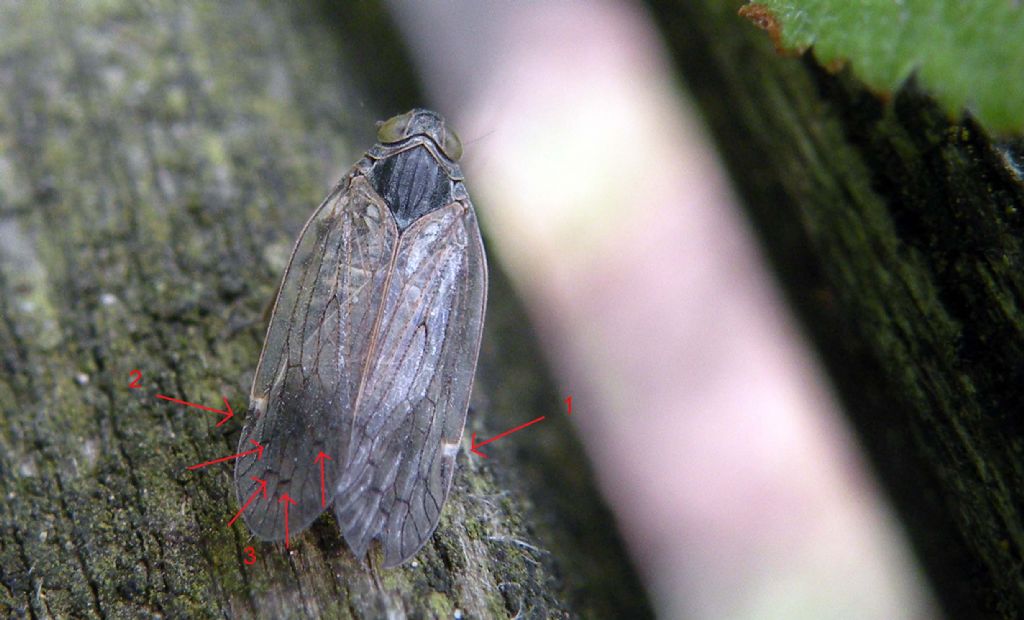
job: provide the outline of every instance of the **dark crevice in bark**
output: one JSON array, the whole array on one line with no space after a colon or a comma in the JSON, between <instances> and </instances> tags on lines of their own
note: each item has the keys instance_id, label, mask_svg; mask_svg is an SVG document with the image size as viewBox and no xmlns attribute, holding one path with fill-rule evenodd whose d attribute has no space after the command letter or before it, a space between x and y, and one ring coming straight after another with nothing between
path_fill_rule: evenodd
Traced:
<instances>
[{"instance_id":1,"label":"dark crevice in bark","mask_svg":"<svg viewBox=\"0 0 1024 620\"><path fill-rule=\"evenodd\" d=\"M77 529L73 525L68 529L74 544L74 558L92 597L92 611L101 618L105 617L101 603L99 586L90 571L84 554L88 553L87 543L81 539L81 535L76 533ZM58 494L61 515L65 522L72 524L76 521L71 513L65 500L65 491L59 475L54 474L54 480Z\"/></svg>"}]
</instances>

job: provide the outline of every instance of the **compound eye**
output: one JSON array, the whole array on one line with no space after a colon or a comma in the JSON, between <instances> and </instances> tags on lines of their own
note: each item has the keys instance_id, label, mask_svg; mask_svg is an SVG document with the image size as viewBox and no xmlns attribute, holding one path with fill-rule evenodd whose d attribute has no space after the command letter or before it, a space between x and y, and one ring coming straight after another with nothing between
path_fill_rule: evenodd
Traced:
<instances>
[{"instance_id":1,"label":"compound eye","mask_svg":"<svg viewBox=\"0 0 1024 620\"><path fill-rule=\"evenodd\" d=\"M442 149L447 156L453 161L458 161L461 157L463 153L463 149L461 141L455 132L448 128L445 132L444 144L442 145Z\"/></svg>"},{"instance_id":2,"label":"compound eye","mask_svg":"<svg viewBox=\"0 0 1024 620\"><path fill-rule=\"evenodd\" d=\"M379 124L377 136L379 142L384 143L390 143L397 142L406 137L405 132L410 120L410 113L407 113L395 116Z\"/></svg>"}]
</instances>

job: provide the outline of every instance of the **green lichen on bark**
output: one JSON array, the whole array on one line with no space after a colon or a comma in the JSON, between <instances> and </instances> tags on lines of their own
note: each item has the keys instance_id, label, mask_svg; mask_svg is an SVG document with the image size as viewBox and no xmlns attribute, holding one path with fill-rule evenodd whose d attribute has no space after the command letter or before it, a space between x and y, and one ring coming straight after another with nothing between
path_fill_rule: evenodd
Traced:
<instances>
[{"instance_id":1,"label":"green lichen on bark","mask_svg":"<svg viewBox=\"0 0 1024 620\"><path fill-rule=\"evenodd\" d=\"M480 464L460 454L455 488L435 537L412 564L393 571L370 570L350 555L328 515L292 542L292 550L251 540L243 525L224 527L238 505L230 490L230 467L187 472L185 466L234 452L244 400L262 341L262 316L299 227L330 186L372 140L375 111L367 110L335 31L312 9L240 2L110 2L97 3L8 3L0 6L0 489L0 617L376 617L398 613L415 617L537 615L650 613L588 478L554 472L540 485L535 467L583 461L574 442L524 453L502 448L492 463ZM542 376L520 309L497 272L476 398L490 423L475 413L471 424L480 431L524 415L522 403L548 410L560 402ZM157 392L205 404L229 397L240 415L219 430L214 416L154 399ZM578 482L579 502L568 515L549 497ZM142 372L141 389L128 388L134 368ZM249 544L256 548L256 565L243 564ZM499 378L504 371L530 379L505 383ZM570 528L576 518L592 524L587 532ZM569 433L564 422L554 422L546 432ZM615 589L596 589L589 584L611 581ZM514 348L495 344L517 337Z\"/></svg>"}]
</instances>

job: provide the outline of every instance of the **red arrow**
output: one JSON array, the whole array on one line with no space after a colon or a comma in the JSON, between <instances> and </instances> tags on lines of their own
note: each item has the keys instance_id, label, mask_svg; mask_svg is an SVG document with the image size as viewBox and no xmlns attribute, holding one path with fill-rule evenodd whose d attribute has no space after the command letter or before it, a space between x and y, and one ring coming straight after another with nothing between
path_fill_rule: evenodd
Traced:
<instances>
[{"instance_id":1,"label":"red arrow","mask_svg":"<svg viewBox=\"0 0 1024 620\"><path fill-rule=\"evenodd\" d=\"M326 454L320 451L314 462L320 464L321 482L322 509L326 507L325 482L325 460L334 460Z\"/></svg>"},{"instance_id":2,"label":"red arrow","mask_svg":"<svg viewBox=\"0 0 1024 620\"><path fill-rule=\"evenodd\" d=\"M285 492L278 501L284 504L284 515L285 537L285 543L286 549L289 548L288 540L289 538L289 505L296 505L297 503Z\"/></svg>"},{"instance_id":3,"label":"red arrow","mask_svg":"<svg viewBox=\"0 0 1024 620\"><path fill-rule=\"evenodd\" d=\"M266 493L267 481L252 476L251 479L259 483L260 487L254 492L240 509L228 523L227 526L230 528L233 524L242 514L258 495L262 494L264 499L266 499Z\"/></svg>"},{"instance_id":4,"label":"red arrow","mask_svg":"<svg viewBox=\"0 0 1024 620\"><path fill-rule=\"evenodd\" d=\"M264 446L263 446L254 440L249 440L257 447L248 451L235 454L188 467L187 470L195 470L210 465L242 457L250 454L257 453L257 460L261 459Z\"/></svg>"},{"instance_id":5,"label":"red arrow","mask_svg":"<svg viewBox=\"0 0 1024 620\"><path fill-rule=\"evenodd\" d=\"M501 438L539 422L545 419L545 416L541 416L531 421L504 432L488 440L478 443L476 441L476 433L473 433L471 439L471 451L481 457L488 458L488 456L477 449Z\"/></svg>"},{"instance_id":6,"label":"red arrow","mask_svg":"<svg viewBox=\"0 0 1024 620\"><path fill-rule=\"evenodd\" d=\"M216 425L218 428L234 416L233 411L226 397L222 396L226 409L227 410L220 410L189 402L170 397L160 394L156 394L157 398L197 408L203 410L221 414L223 417Z\"/></svg>"}]
</instances>

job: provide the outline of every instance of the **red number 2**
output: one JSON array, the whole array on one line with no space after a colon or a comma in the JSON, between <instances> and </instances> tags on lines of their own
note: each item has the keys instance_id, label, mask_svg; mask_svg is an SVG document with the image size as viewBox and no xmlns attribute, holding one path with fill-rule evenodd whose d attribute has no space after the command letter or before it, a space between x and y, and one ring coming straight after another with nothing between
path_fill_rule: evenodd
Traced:
<instances>
[{"instance_id":1,"label":"red number 2","mask_svg":"<svg viewBox=\"0 0 1024 620\"><path fill-rule=\"evenodd\" d=\"M244 551L248 556L243 560L246 565L251 565L255 564L256 560L256 553L254 547L249 546L244 549Z\"/></svg>"},{"instance_id":2,"label":"red number 2","mask_svg":"<svg viewBox=\"0 0 1024 620\"><path fill-rule=\"evenodd\" d=\"M129 388L140 388L139 382L142 377L141 371L137 370L132 370L129 375L134 378L129 385Z\"/></svg>"}]
</instances>

